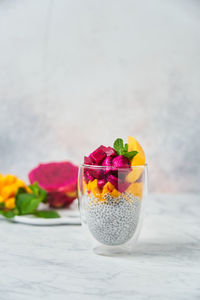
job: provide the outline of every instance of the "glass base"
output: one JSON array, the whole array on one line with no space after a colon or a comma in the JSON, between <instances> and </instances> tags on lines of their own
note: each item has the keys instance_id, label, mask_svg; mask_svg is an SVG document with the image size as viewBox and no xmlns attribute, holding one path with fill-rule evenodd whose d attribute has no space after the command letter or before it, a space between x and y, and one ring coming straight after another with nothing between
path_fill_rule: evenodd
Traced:
<instances>
[{"instance_id":1,"label":"glass base","mask_svg":"<svg viewBox=\"0 0 200 300\"><path fill-rule=\"evenodd\" d=\"M117 246L110 246L100 245L93 248L93 252L98 255L107 256L124 256L131 255L132 251L129 247Z\"/></svg>"}]
</instances>

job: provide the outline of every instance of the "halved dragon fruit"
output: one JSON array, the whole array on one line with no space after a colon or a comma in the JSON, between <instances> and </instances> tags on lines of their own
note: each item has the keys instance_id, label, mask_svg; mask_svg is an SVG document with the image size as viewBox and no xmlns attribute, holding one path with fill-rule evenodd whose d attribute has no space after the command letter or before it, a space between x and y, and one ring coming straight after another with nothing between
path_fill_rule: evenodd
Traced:
<instances>
[{"instance_id":1,"label":"halved dragon fruit","mask_svg":"<svg viewBox=\"0 0 200 300\"><path fill-rule=\"evenodd\" d=\"M44 163L33 169L28 175L31 184L38 181L39 186L46 190L49 193L47 198L51 207L66 207L70 205L77 196L77 185L78 171L78 167L70 162L66 161L64 162L58 162Z\"/></svg>"}]
</instances>

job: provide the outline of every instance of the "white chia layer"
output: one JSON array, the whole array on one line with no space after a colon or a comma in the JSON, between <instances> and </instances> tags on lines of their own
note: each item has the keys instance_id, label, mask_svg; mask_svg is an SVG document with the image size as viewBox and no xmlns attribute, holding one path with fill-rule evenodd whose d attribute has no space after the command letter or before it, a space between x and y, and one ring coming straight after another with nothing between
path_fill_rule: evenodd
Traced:
<instances>
[{"instance_id":1,"label":"white chia layer","mask_svg":"<svg viewBox=\"0 0 200 300\"><path fill-rule=\"evenodd\" d=\"M131 239L136 229L138 223L141 204L141 200L140 200L129 193L125 193L116 198L113 197L108 194L106 196L105 194L106 202L101 202L93 196L85 198L86 204L86 217L89 230L93 236L96 240L103 244L112 246L115 245L120 245L125 243Z\"/></svg>"}]
</instances>

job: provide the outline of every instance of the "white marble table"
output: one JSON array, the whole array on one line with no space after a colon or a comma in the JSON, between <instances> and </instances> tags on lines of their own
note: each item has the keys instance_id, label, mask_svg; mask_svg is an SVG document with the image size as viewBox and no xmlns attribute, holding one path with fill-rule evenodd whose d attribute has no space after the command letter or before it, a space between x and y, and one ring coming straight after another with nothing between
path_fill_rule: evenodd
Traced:
<instances>
[{"instance_id":1,"label":"white marble table","mask_svg":"<svg viewBox=\"0 0 200 300\"><path fill-rule=\"evenodd\" d=\"M168 299L185 300L200 299L200 259L199 255L200 245L200 213L199 209L200 201L200 196L196 195L158 196L150 196L146 204L146 217L137 249L133 256L121 257L106 257L98 256L85 249L82 232L80 226L37 227L10 223L6 221L0 221L0 235L1 239L0 256L0 300L57 299L81 300L111 299L151 299L156 300Z\"/></svg>"}]
</instances>

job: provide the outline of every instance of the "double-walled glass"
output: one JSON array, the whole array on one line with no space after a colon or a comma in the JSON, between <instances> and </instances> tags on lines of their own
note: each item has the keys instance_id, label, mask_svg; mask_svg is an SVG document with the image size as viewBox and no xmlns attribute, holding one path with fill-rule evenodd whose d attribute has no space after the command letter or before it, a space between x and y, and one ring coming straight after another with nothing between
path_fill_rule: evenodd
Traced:
<instances>
[{"instance_id":1,"label":"double-walled glass","mask_svg":"<svg viewBox=\"0 0 200 300\"><path fill-rule=\"evenodd\" d=\"M142 219L142 208L144 199L147 193L147 166L134 166L126 168L116 168L105 166L98 166L82 164L79 169L78 187L79 201L79 205L81 216L81 222L84 229L88 246L92 248L95 253L105 255L112 255L132 252L140 231Z\"/></svg>"}]
</instances>

